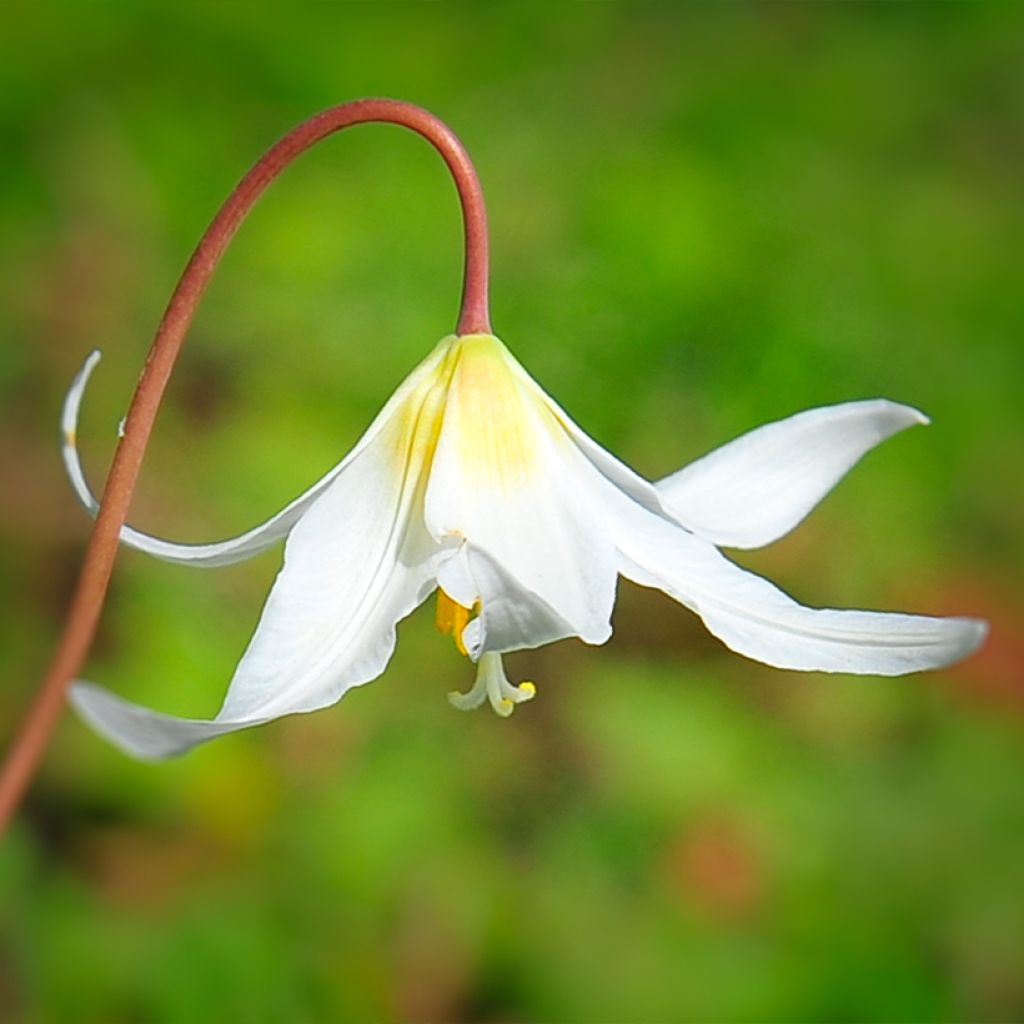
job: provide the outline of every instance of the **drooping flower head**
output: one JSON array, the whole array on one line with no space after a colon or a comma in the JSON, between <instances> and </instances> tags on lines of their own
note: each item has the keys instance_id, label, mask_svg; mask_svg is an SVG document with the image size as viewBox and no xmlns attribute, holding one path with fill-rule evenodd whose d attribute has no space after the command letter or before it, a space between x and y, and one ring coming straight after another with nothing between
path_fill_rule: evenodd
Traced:
<instances>
[{"instance_id":1,"label":"drooping flower head","mask_svg":"<svg viewBox=\"0 0 1024 1024\"><path fill-rule=\"evenodd\" d=\"M51 735L66 694L89 653L120 542L173 562L214 567L239 561L286 537L284 564L218 714L212 721L180 719L142 708L87 682L69 689L74 706L106 737L140 758L166 757L221 734L334 703L348 690L382 674L395 644L396 623L436 591L438 627L477 668L469 691L450 695L457 708L471 709L488 701L501 716L535 695L533 683L510 684L503 671L502 654L573 636L597 645L608 638L618 575L662 590L697 613L714 635L740 654L783 668L894 674L946 664L977 647L985 625L975 620L804 608L769 583L727 561L717 546L757 547L789 531L860 457L882 439L925 418L911 408L884 401L857 402L806 412L752 432L654 485L640 477L588 438L534 382L492 333L488 307L488 236L482 189L469 155L451 129L428 111L396 99L369 98L336 105L305 120L272 145L235 187L200 239L161 318L118 443L101 502L92 497L75 447L78 406L99 353L89 356L67 395L63 416L65 465L79 497L96 519L61 637L0 774L0 830L13 814ZM239 225L280 171L317 142L348 127L371 123L400 125L427 140L444 160L457 190L466 240L463 289L456 329L411 373L348 456L311 488L271 519L235 539L207 545L182 545L143 534L124 524L160 401L201 297Z\"/></svg>"},{"instance_id":2,"label":"drooping flower head","mask_svg":"<svg viewBox=\"0 0 1024 1024\"><path fill-rule=\"evenodd\" d=\"M892 434L927 419L913 408L882 400L852 402L802 413L751 432L655 484L639 476L590 439L536 383L496 337L486 332L447 336L405 380L350 453L316 484L270 520L238 537L215 544L180 545L125 528L122 542L168 561L209 566L239 562L286 536L284 563L218 715L211 721L178 718L148 710L83 681L72 688L72 701L88 722L120 747L144 759L168 756L225 733L334 704L350 689L381 676L395 647L397 623L436 591L437 625L476 666L476 680L468 692L449 695L457 708L470 709L488 702L502 716L536 694L532 683L511 684L505 676L501 655L574 636L594 645L608 640L618 575L661 590L699 615L711 632L735 652L779 668L893 675L941 666L966 655L983 640L985 625L977 620L803 607L772 584L730 562L717 547L754 548L789 532L864 453ZM93 353L71 387L64 409L65 463L79 497L91 511L98 509L78 461L75 426L83 389L99 354Z\"/></svg>"}]
</instances>

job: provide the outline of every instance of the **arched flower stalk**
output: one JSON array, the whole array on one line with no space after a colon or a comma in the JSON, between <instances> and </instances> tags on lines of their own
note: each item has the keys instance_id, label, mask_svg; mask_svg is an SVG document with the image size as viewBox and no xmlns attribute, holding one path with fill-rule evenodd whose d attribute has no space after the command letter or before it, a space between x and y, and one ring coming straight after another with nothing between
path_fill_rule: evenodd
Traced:
<instances>
[{"instance_id":1,"label":"arched flower stalk","mask_svg":"<svg viewBox=\"0 0 1024 1024\"><path fill-rule=\"evenodd\" d=\"M141 707L88 682L75 683L70 697L82 716L112 742L140 758L163 758L225 733L334 704L350 689L381 676L394 648L397 622L436 592L438 626L476 666L476 683L450 699L466 710L488 702L502 716L536 695L532 683L509 683L501 655L573 636L595 645L607 641L618 576L660 589L699 615L711 632L735 652L779 668L892 675L947 665L979 646L985 624L970 619L808 608L723 556L718 547L756 548L793 529L864 453L891 435L927 419L913 408L882 400L852 402L809 411L755 430L655 484L639 476L589 438L526 372L492 331L487 317L487 226L477 177L454 136L426 112L392 101L369 100L329 110L285 138L245 179L204 238L171 304L173 342L159 333L102 502L92 496L78 460L75 425L82 393L99 354L91 355L70 389L64 408L65 464L79 497L103 528L103 557L111 561L116 539L167 561L206 566L228 565L285 539L284 563L218 715L211 721L176 718ZM338 127L381 119L414 128L437 146L455 175L465 217L468 261L457 333L444 338L399 387L356 446L327 475L270 520L231 540L201 545L176 544L123 527L124 513L157 401L199 295L237 223L269 180L298 152ZM59 691L79 671L63 662Z\"/></svg>"}]
</instances>

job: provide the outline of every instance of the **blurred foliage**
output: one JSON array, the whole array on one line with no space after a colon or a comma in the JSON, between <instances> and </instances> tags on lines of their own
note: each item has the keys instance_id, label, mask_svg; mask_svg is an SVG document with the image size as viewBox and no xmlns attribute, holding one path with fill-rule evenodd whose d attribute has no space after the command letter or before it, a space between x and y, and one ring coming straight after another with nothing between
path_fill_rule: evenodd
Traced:
<instances>
[{"instance_id":1,"label":"blurred foliage","mask_svg":"<svg viewBox=\"0 0 1024 1024\"><path fill-rule=\"evenodd\" d=\"M668 599L622 584L614 638L604 650L568 643L511 658L510 672L539 681L540 698L511 719L453 713L443 694L470 681L468 668L422 610L401 627L399 651L384 678L328 710L227 739L157 768L128 762L67 715L17 825L0 849L0 1019L13 1022L802 1020L1019 1019L1024 1016L1024 803L1023 476L1024 9L1019 5L564 5L545 13L513 5L5 4L0 7L0 425L3 431L1 732L11 736L55 639L89 530L63 479L55 441L62 392L90 347L104 348L80 432L88 469L98 484L162 305L200 232L242 171L278 136L312 111L359 95L390 94L422 103L449 121L475 156L491 202L495 327L542 384L595 436L652 478L763 421L832 401L881 395L923 407L935 420L874 452L794 535L743 560L810 603L980 614L994 623L986 650L959 667L902 681L780 673L729 655ZM373 126L330 139L288 171L242 229L207 297L167 398L134 507L136 525L185 540L227 535L267 516L339 459L406 371L453 325L461 257L457 209L440 160L409 133ZM88 674L161 710L211 714L252 628L280 556L203 574L123 554Z\"/></svg>"}]
</instances>

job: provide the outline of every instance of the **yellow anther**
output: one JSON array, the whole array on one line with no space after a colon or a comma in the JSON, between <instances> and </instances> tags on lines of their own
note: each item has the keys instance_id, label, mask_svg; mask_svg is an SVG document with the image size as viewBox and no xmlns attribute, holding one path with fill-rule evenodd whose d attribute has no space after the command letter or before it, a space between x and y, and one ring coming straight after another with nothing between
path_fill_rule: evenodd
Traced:
<instances>
[{"instance_id":1,"label":"yellow anther","mask_svg":"<svg viewBox=\"0 0 1024 1024\"><path fill-rule=\"evenodd\" d=\"M518 689L532 697L536 695L536 687L534 683L529 681L524 681L518 685Z\"/></svg>"},{"instance_id":2,"label":"yellow anther","mask_svg":"<svg viewBox=\"0 0 1024 1024\"><path fill-rule=\"evenodd\" d=\"M462 634L469 621L479 610L479 601L471 610L455 601L442 589L438 587L436 610L436 627L444 635L451 635L460 653L468 658L468 653L462 638Z\"/></svg>"},{"instance_id":3,"label":"yellow anther","mask_svg":"<svg viewBox=\"0 0 1024 1024\"><path fill-rule=\"evenodd\" d=\"M438 588L437 595L435 623L438 631L445 635L450 635L454 627L454 620L457 609L462 611L462 606L457 605L447 594L444 590Z\"/></svg>"}]
</instances>

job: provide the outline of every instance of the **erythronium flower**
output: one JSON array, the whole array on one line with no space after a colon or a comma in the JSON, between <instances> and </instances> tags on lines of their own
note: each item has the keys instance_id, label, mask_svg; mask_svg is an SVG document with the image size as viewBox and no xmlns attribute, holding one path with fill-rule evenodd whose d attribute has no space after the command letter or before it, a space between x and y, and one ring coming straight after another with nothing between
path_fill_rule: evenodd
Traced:
<instances>
[{"instance_id":1,"label":"erythronium flower","mask_svg":"<svg viewBox=\"0 0 1024 1024\"><path fill-rule=\"evenodd\" d=\"M609 639L617 575L660 589L698 614L712 634L737 653L785 669L894 675L946 665L977 648L986 629L978 620L803 607L767 581L731 563L717 547L755 548L790 532L862 455L888 436L927 419L913 408L882 400L852 402L808 411L752 431L654 485L636 474L589 438L531 378L495 336L481 333L446 337L406 379L350 453L314 486L265 523L232 540L202 545L175 544L125 527L122 542L168 561L201 566L224 565L247 558L286 536L284 564L217 716L211 721L178 718L148 710L83 681L72 687L72 700L82 715L109 740L136 756L153 759L173 755L221 734L334 704L350 689L380 676L396 644L396 624L437 590L437 625L478 668L470 691L449 695L456 708L471 709L488 702L502 716L536 694L532 683L509 684L501 655L574 636L594 645ZM81 471L74 440L79 402L99 353L92 354L72 385L64 406L65 462L76 492L93 514L98 508Z\"/></svg>"},{"instance_id":2,"label":"erythronium flower","mask_svg":"<svg viewBox=\"0 0 1024 1024\"><path fill-rule=\"evenodd\" d=\"M975 620L806 608L721 555L717 546L757 547L793 528L863 453L885 438L925 417L910 408L883 401L855 402L807 412L756 430L654 485L642 479L587 437L534 382L492 334L488 304L488 231L482 187L466 149L447 125L424 108L386 97L339 103L304 120L270 147L235 186L201 237L159 322L98 504L88 488L77 457L75 435L78 407L98 354L90 355L69 391L64 410L65 463L78 495L96 519L55 650L0 770L0 833L12 817L45 751L67 694L86 720L114 743L143 759L171 756L218 735L333 704L348 690L381 675L395 646L396 624L437 589L437 625L478 668L469 692L451 694L454 706L470 710L488 701L501 716L536 694L532 683L513 685L505 678L501 654L572 636L597 644L607 640L618 575L664 591L697 613L712 633L734 651L772 665L791 669L896 674L945 665L979 646L986 626ZM203 294L238 228L273 180L309 147L341 130L370 123L398 125L432 144L452 176L462 217L465 257L457 327L407 378L350 454L313 487L261 526L220 544L184 545L149 537L124 525L159 404ZM133 704L89 683L75 683L93 642L120 541L172 562L212 567L244 559L287 536L284 564L217 716L211 721L175 718Z\"/></svg>"}]
</instances>

